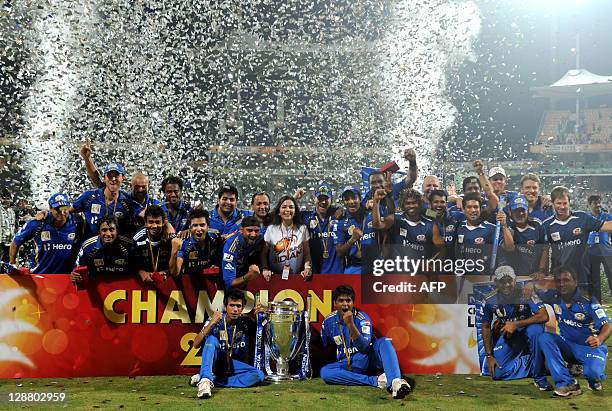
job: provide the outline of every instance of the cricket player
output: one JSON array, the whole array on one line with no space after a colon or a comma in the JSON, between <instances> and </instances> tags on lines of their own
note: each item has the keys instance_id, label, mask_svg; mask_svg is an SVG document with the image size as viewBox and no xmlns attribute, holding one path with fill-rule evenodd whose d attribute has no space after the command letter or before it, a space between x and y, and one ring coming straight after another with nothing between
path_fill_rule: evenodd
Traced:
<instances>
[{"instance_id":1,"label":"cricket player","mask_svg":"<svg viewBox=\"0 0 612 411\"><path fill-rule=\"evenodd\" d=\"M341 285L336 288L332 295L335 311L326 317L322 325L321 335L324 347L333 344L336 348L338 361L327 365L322 368L320 374L322 379L328 384L349 385L363 385L377 387L390 391L394 399L402 399L412 391L410 384L402 378L396 352L389 338L374 338L370 317L364 312L354 307L355 293L352 287L348 285ZM384 368L384 373L377 376L370 373Z\"/></svg>"},{"instance_id":2,"label":"cricket player","mask_svg":"<svg viewBox=\"0 0 612 411\"><path fill-rule=\"evenodd\" d=\"M555 313L559 328L560 334L544 333L539 337L539 347L543 354L555 384L555 394L563 397L582 394L579 383L571 376L566 363L583 365L584 376L587 380L589 388L596 391L602 391L601 380L606 378L605 369L608 352L605 342L612 332L609 318L605 310L596 299L588 296L578 287L577 277L574 271L568 267L562 266L553 270L556 285L556 289L538 293L544 302L551 305Z\"/></svg>"},{"instance_id":3,"label":"cricket player","mask_svg":"<svg viewBox=\"0 0 612 411\"><path fill-rule=\"evenodd\" d=\"M194 340L193 347L198 348L204 343L200 373L192 376L190 380L190 385L198 387L197 398L208 398L212 396L211 388L215 386L223 387L242 388L250 387L258 384L264 380L264 373L251 365L249 359L252 355L251 351L252 345L250 339L255 335L255 321L242 314L246 301L245 293L237 288L225 292L224 301L225 313L215 312L205 324ZM256 307L255 312L259 311L262 307Z\"/></svg>"}]
</instances>

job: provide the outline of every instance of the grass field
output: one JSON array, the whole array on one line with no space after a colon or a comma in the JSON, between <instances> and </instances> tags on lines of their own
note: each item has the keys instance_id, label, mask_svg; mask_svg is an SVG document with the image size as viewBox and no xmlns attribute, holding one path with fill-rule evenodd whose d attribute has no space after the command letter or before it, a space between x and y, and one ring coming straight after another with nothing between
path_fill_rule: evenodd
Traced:
<instances>
[{"instance_id":1,"label":"grass field","mask_svg":"<svg viewBox=\"0 0 612 411\"><path fill-rule=\"evenodd\" d=\"M168 409L177 410L201 408L220 410L255 409L285 410L292 409L334 409L338 410L400 408L415 410L471 410L476 409L499 410L520 410L524 409L545 410L612 409L612 387L604 386L604 391L595 393L586 389L586 381L580 380L584 391L583 395L569 398L555 398L549 393L538 392L528 379L509 382L493 382L489 378L474 376L446 375L436 376L418 375L416 391L403 400L393 400L390 395L378 389L366 387L342 387L325 385L320 379L303 382L292 382L279 385L269 385L246 389L213 389L213 398L205 400L196 399L196 389L188 386L186 376L90 378L71 379L11 380L0 380L0 392L28 391L35 392L62 391L68 393L68 409ZM37 404L23 407L34 409L44 408ZM5 409L7 404L3 398L0 408Z\"/></svg>"}]
</instances>

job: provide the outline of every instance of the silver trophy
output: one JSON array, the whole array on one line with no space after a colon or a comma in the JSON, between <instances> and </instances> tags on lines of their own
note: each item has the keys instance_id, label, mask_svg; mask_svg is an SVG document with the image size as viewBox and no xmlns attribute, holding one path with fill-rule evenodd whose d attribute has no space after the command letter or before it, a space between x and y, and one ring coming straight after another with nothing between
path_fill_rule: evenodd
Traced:
<instances>
[{"instance_id":1,"label":"silver trophy","mask_svg":"<svg viewBox=\"0 0 612 411\"><path fill-rule=\"evenodd\" d=\"M298 309L297 303L290 301L281 301L279 302L270 302L266 313L267 327L265 327L265 346L266 354L269 354L276 363L276 372L267 374L266 379L275 382L289 380L300 379L300 375L292 375L289 371L289 362L294 359L300 350L303 343L303 339L301 335L302 325L302 314Z\"/></svg>"}]
</instances>

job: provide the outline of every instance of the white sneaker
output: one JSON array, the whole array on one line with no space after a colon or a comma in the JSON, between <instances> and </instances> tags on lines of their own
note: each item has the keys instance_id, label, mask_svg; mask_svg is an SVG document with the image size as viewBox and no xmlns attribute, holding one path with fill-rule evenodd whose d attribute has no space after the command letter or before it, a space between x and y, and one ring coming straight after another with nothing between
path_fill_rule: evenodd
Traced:
<instances>
[{"instance_id":1,"label":"white sneaker","mask_svg":"<svg viewBox=\"0 0 612 411\"><path fill-rule=\"evenodd\" d=\"M189 385L193 387L196 387L198 384L200 380L200 376L199 374L195 374L191 376L189 380Z\"/></svg>"},{"instance_id":2,"label":"white sneaker","mask_svg":"<svg viewBox=\"0 0 612 411\"><path fill-rule=\"evenodd\" d=\"M406 380L397 378L392 381L392 397L395 399L402 399L411 392L412 389Z\"/></svg>"},{"instance_id":3,"label":"white sneaker","mask_svg":"<svg viewBox=\"0 0 612 411\"><path fill-rule=\"evenodd\" d=\"M383 390L387 388L387 378L385 373L384 373L379 376L377 381L378 385L379 388L383 389Z\"/></svg>"},{"instance_id":4,"label":"white sneaker","mask_svg":"<svg viewBox=\"0 0 612 411\"><path fill-rule=\"evenodd\" d=\"M215 386L214 385L212 381L206 378L202 379L201 379L197 385L198 388L197 397L202 399L203 398L210 398L212 397L211 388Z\"/></svg>"}]
</instances>

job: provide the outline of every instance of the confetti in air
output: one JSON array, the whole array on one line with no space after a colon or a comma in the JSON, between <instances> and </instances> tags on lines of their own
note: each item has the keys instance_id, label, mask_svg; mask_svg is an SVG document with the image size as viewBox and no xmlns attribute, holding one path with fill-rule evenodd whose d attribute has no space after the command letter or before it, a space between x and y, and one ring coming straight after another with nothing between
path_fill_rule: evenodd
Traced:
<instances>
[{"instance_id":1,"label":"confetti in air","mask_svg":"<svg viewBox=\"0 0 612 411\"><path fill-rule=\"evenodd\" d=\"M174 174L186 178L191 199L201 199L210 206L215 202L213 193L221 180L238 184L245 198L255 190L266 190L275 195L291 192L299 185L313 186L324 179L337 186L358 182L360 166L380 166L393 157L400 160L403 147L418 146L422 164L432 163L438 140L453 126L457 111L446 95L449 81L448 72L466 60L476 60L472 48L480 29L479 9L473 2L453 2L436 0L336 2L271 1L260 3L241 1L195 2L175 0L155 1L33 1L13 3L8 9L9 24L17 24L25 41L13 46L28 52L22 69L33 79L22 91L26 96L22 109L24 120L19 139L28 159L31 190L40 205L50 192L62 190L75 195L88 187L78 151L86 138L94 140L94 159L99 167L112 160L125 163L129 173L146 169L156 187L165 175Z\"/></svg>"}]
</instances>

